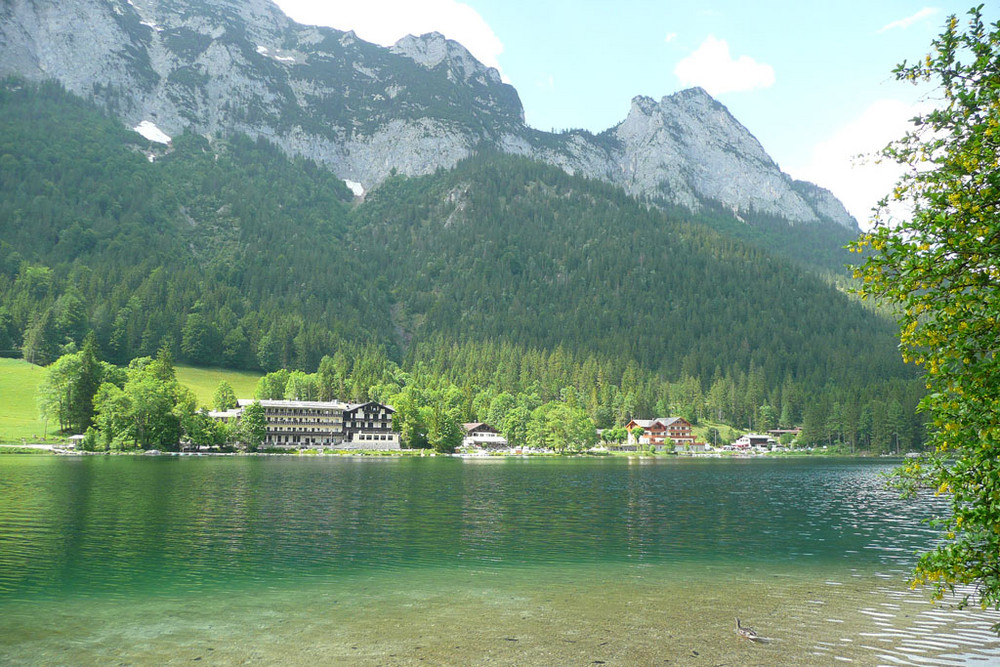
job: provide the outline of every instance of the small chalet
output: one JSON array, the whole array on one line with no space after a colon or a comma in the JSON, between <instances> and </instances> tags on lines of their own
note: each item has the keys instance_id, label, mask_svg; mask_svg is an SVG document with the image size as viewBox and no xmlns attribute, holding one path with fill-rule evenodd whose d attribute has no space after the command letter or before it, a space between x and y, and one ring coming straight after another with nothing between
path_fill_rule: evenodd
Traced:
<instances>
[{"instance_id":1,"label":"small chalet","mask_svg":"<svg viewBox=\"0 0 1000 667\"><path fill-rule=\"evenodd\" d=\"M750 433L742 436L733 442L732 448L740 451L755 450L769 450L777 444L774 438L768 435L756 434Z\"/></svg>"},{"instance_id":2,"label":"small chalet","mask_svg":"<svg viewBox=\"0 0 1000 667\"><path fill-rule=\"evenodd\" d=\"M467 423L463 424L463 429L465 433L462 443L462 447L468 448L487 449L497 450L507 448L508 444L507 440L503 437L497 429L485 423L478 422L476 423Z\"/></svg>"},{"instance_id":3,"label":"small chalet","mask_svg":"<svg viewBox=\"0 0 1000 667\"><path fill-rule=\"evenodd\" d=\"M696 439L693 433L691 424L681 417L672 418L659 418L648 420L633 419L626 427L628 434L627 444L632 445L652 445L657 448L663 448L668 441L679 447L695 447ZM632 432L636 427L640 427L644 430L637 442Z\"/></svg>"}]
</instances>

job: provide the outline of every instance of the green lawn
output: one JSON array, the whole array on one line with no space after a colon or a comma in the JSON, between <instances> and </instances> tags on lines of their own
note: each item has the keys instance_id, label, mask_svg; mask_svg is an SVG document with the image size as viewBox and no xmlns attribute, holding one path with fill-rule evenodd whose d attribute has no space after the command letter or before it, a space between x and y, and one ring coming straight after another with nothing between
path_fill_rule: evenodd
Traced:
<instances>
[{"instance_id":1,"label":"green lawn","mask_svg":"<svg viewBox=\"0 0 1000 667\"><path fill-rule=\"evenodd\" d=\"M258 381L262 377L262 373L214 368L198 368L186 366L176 366L176 373L178 380L192 390L197 397L199 406L212 407L212 399L215 391L221 381L225 380L232 386L237 398L253 398L254 390Z\"/></svg>"},{"instance_id":2,"label":"green lawn","mask_svg":"<svg viewBox=\"0 0 1000 667\"><path fill-rule=\"evenodd\" d=\"M708 433L712 427L716 428L725 442L732 442L743 433L728 425L703 418L693 427L693 431L699 442L705 442L709 444L713 444L712 440Z\"/></svg>"},{"instance_id":3,"label":"green lawn","mask_svg":"<svg viewBox=\"0 0 1000 667\"><path fill-rule=\"evenodd\" d=\"M22 438L29 441L40 441L47 429L44 420L39 418L35 397L39 384L43 381L45 374L44 368L30 364L25 361L17 359L0 358L0 442L20 442Z\"/></svg>"},{"instance_id":4,"label":"green lawn","mask_svg":"<svg viewBox=\"0 0 1000 667\"><path fill-rule=\"evenodd\" d=\"M45 369L21 360L0 358L0 442L17 443L23 439L32 442L42 442L42 437L47 434L50 440L57 425L47 424L39 417L36 401L37 390L45 376ZM179 381L192 389L197 397L199 405L211 408L212 397L220 381L225 380L232 386L238 398L252 398L260 373L222 369L213 369L178 366L176 372Z\"/></svg>"}]
</instances>

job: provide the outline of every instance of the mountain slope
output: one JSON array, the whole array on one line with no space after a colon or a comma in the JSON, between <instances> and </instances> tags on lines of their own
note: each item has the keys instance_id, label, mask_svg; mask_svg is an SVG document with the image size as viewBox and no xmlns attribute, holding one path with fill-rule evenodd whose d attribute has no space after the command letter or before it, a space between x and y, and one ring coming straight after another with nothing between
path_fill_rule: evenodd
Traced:
<instances>
[{"instance_id":1,"label":"mountain slope","mask_svg":"<svg viewBox=\"0 0 1000 667\"><path fill-rule=\"evenodd\" d=\"M453 171L421 179L391 178L354 214L362 236L372 241L363 249L372 268L379 266L397 300L397 321L416 341L438 334L457 340L513 340L528 346L631 359L668 377L693 375L708 383L715 369L762 368L771 383L788 376L811 385L867 383L877 378L909 376L896 351L892 326L788 261L722 236L695 220L681 219L643 205L614 188L529 161L487 153L463 162Z\"/></svg>"},{"instance_id":2,"label":"mountain slope","mask_svg":"<svg viewBox=\"0 0 1000 667\"><path fill-rule=\"evenodd\" d=\"M237 136L214 145L195 135L180 135L169 150L149 153L149 143L50 84L38 90L11 80L0 91L0 301L15 346L50 317L55 344L94 328L107 354L118 361L153 352L166 341L188 361L220 360L235 367L315 367L320 357L344 343L377 343L389 348L442 336L455 340L508 340L520 345L630 360L664 376L693 375L709 380L715 368L763 367L772 383L790 377L819 386L909 376L898 360L890 326L791 263L715 232L697 218L687 219L644 205L617 188L532 161L487 151L452 170L421 178L393 177L350 213L342 201L350 196L343 184L310 161L290 161L272 146Z\"/></svg>"},{"instance_id":3,"label":"mountain slope","mask_svg":"<svg viewBox=\"0 0 1000 667\"><path fill-rule=\"evenodd\" d=\"M661 414L678 407L693 418L710 408L713 418L758 425L766 405L787 424L804 423L820 441L842 425L846 433L867 424L872 443L889 443L886 414L915 404L921 385L899 360L892 326L787 260L714 231L701 215L668 213L632 198L616 187L530 160L485 151L449 170L422 177L393 176L361 203L345 204L351 196L341 181L311 161L288 159L276 146L239 135L211 142L192 134L179 135L168 149L150 142L50 83L38 89L20 80L0 84L0 355L20 354L44 363L94 330L104 358L121 363L168 346L180 362L237 368L322 370L361 399L410 381L387 361L395 358L420 386L446 386L470 417L493 397L515 392L531 405L560 398L578 401L599 424L621 423L629 414Z\"/></svg>"},{"instance_id":4,"label":"mountain slope","mask_svg":"<svg viewBox=\"0 0 1000 667\"><path fill-rule=\"evenodd\" d=\"M327 171L301 160L292 162L273 146L238 136L212 146L203 138L189 133L176 138L170 151L145 157L150 143L50 83L39 90L9 80L0 90L0 326L6 323L7 351L35 327L46 344L41 359L51 358L67 339L79 344L87 329L95 329L107 357L120 363L140 354L152 354L166 341L188 361L244 367L315 366L323 353L346 341L369 341L390 329L384 293L371 281L362 280L348 229L347 187ZM377 338L391 347L389 337Z\"/></svg>"},{"instance_id":5,"label":"mountain slope","mask_svg":"<svg viewBox=\"0 0 1000 667\"><path fill-rule=\"evenodd\" d=\"M518 93L456 43L436 34L404 38L388 50L359 40L353 33L295 24L267 0L71 0L58 6L26 0L8 0L0 11L0 74L15 74L37 81L51 78L110 110L131 127L148 120L172 137L186 128L207 136L241 134L274 142L288 154L308 157L370 190L394 172L418 176L451 167L483 145L557 165L566 170L617 184L633 195L694 210L714 204L738 217L767 216L797 224L831 224L857 232L857 224L826 189L794 183L768 156L755 138L718 103L698 88L655 101L639 96L625 121L597 136L584 132L550 134L527 128Z\"/></svg>"}]
</instances>

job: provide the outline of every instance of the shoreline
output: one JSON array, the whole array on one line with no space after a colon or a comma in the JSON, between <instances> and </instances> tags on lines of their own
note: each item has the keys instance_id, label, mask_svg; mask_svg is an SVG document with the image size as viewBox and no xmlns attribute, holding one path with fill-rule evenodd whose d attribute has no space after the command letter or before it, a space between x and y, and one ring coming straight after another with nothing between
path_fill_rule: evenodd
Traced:
<instances>
[{"instance_id":1,"label":"shoreline","mask_svg":"<svg viewBox=\"0 0 1000 667\"><path fill-rule=\"evenodd\" d=\"M720 451L689 453L670 453L626 452L601 450L597 451L564 453L551 451L519 453L505 452L440 453L432 450L412 449L386 450L305 449L299 450L251 452L187 451L168 452L157 450L105 451L79 451L63 445L39 443L0 443L0 455L109 456L226 457L271 456L317 458L333 457L352 458L414 458L435 457L477 460L484 459L578 458L679 459L756 459L793 458L797 459L818 458L895 459L908 457L914 453L904 453L896 455L874 455L862 452L848 453L817 451L790 451L759 453Z\"/></svg>"}]
</instances>

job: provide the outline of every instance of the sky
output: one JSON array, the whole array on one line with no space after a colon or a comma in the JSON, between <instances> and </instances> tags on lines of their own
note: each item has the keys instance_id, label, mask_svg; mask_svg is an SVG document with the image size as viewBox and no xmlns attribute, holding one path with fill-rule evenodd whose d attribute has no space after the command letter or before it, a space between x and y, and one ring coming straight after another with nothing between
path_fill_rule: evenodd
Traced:
<instances>
[{"instance_id":1,"label":"sky","mask_svg":"<svg viewBox=\"0 0 1000 667\"><path fill-rule=\"evenodd\" d=\"M889 0L703 0L464 0L275 0L287 15L301 23L355 31L361 39L388 46L403 36L436 31L463 44L482 62L495 68L519 92L528 125L544 131L577 128L600 132L624 120L636 95L660 98L693 86L701 86L721 102L751 132L786 173L831 189L865 228L872 206L891 189L898 172L890 165L875 165L869 156L905 131L909 117L935 103L935 90L896 81L891 69L904 60L921 60L951 13L964 17L971 2ZM986 8L986 18L995 22L1000 12Z\"/></svg>"}]
</instances>

